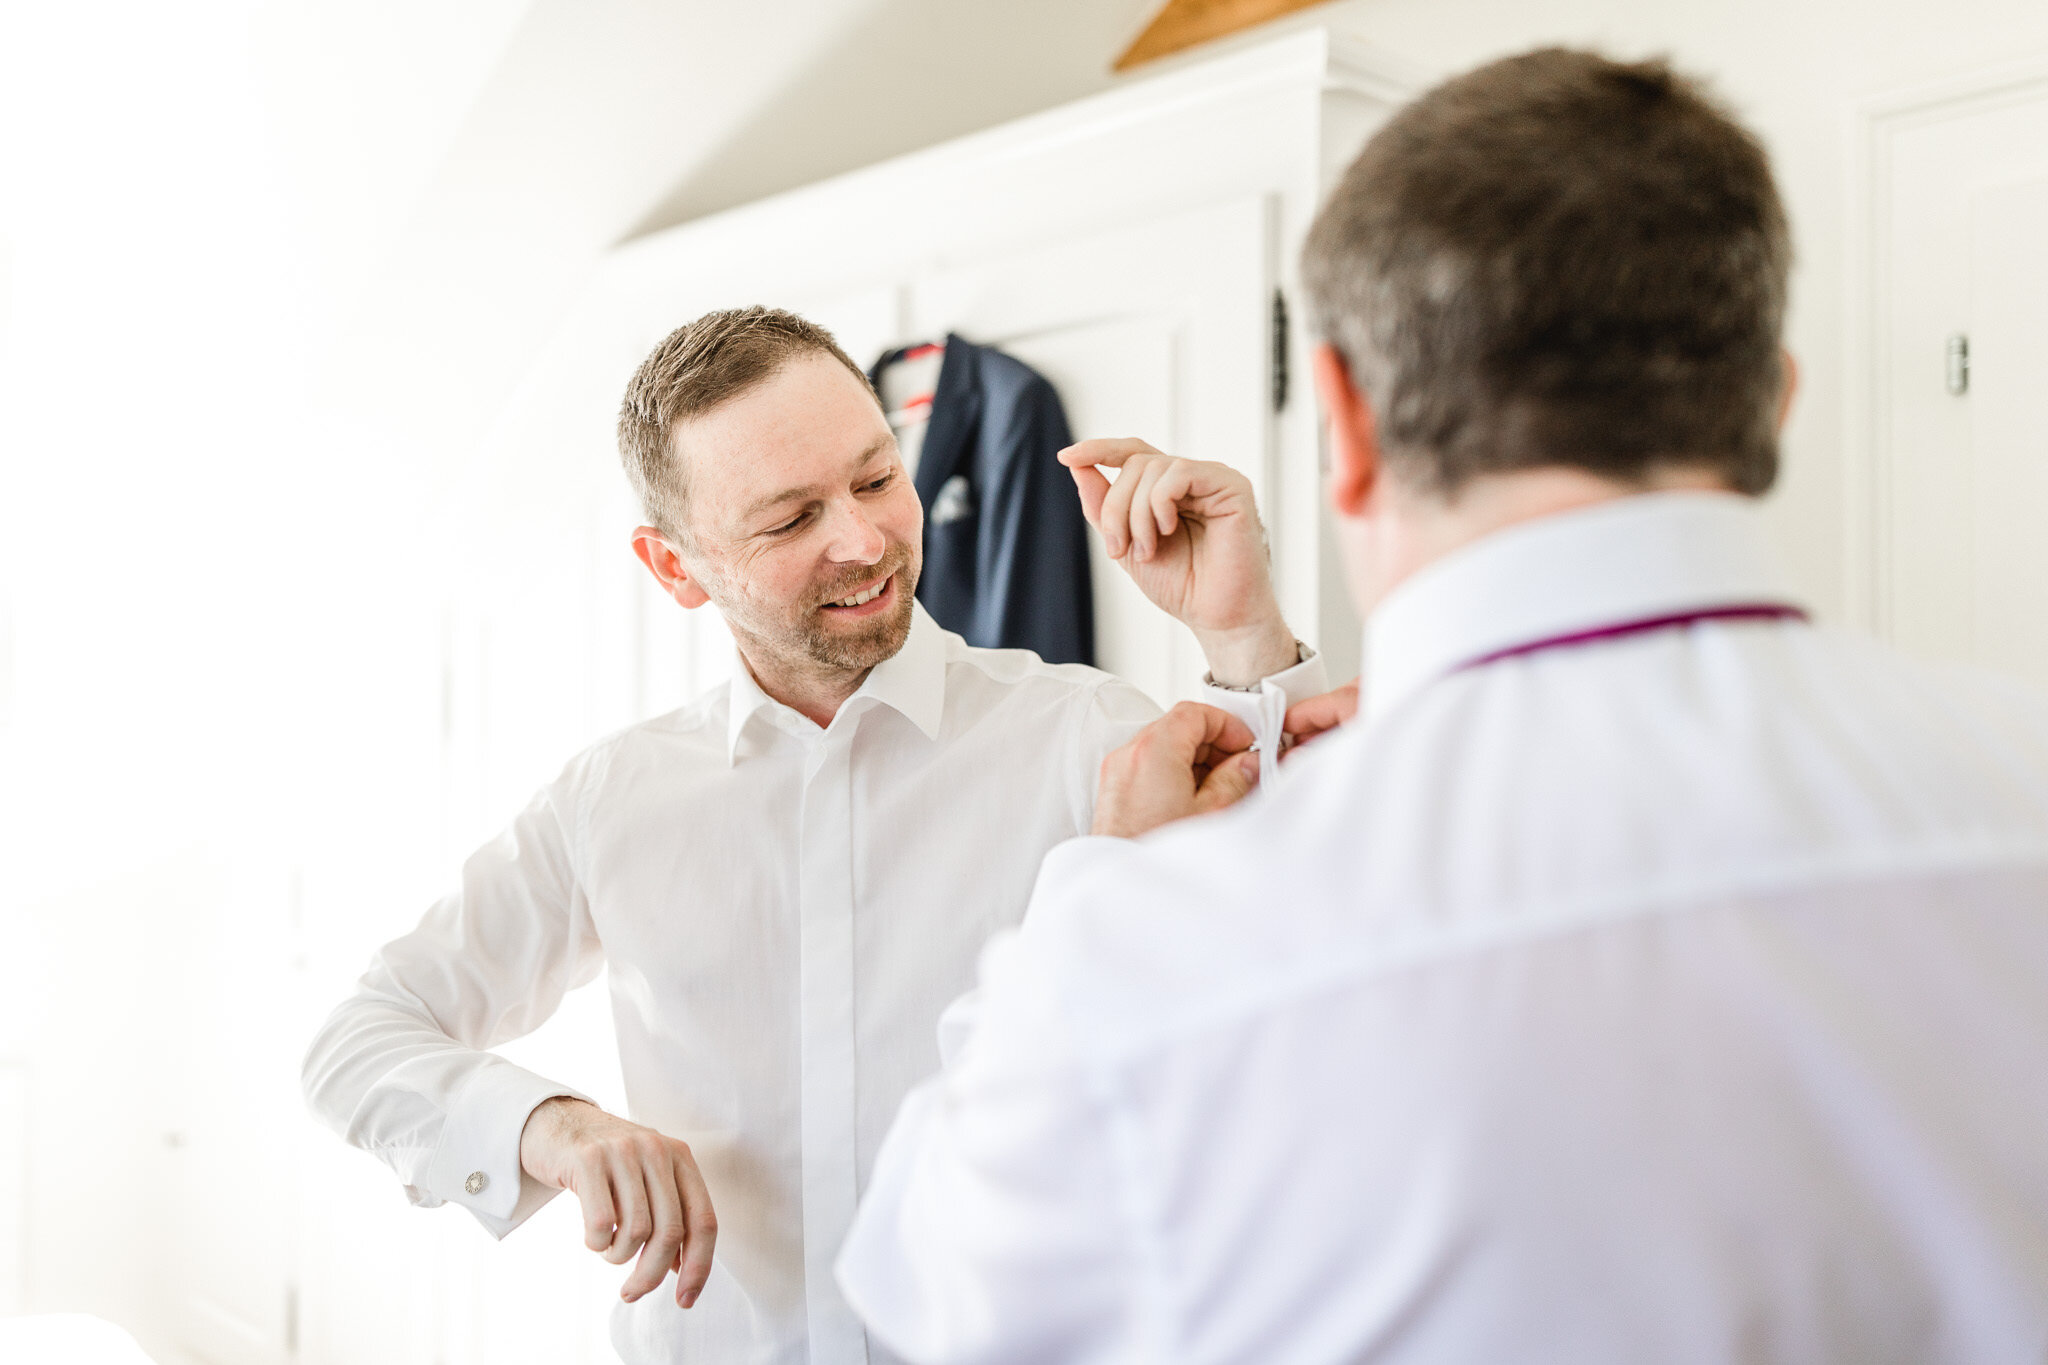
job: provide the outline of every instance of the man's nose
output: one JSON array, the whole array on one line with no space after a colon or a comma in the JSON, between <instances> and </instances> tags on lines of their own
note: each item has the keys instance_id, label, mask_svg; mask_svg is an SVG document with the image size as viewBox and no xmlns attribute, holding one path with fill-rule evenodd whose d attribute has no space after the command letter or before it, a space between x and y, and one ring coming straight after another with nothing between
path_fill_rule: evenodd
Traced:
<instances>
[{"instance_id":1,"label":"man's nose","mask_svg":"<svg viewBox=\"0 0 2048 1365\"><path fill-rule=\"evenodd\" d=\"M827 548L828 557L836 562L866 564L876 563L883 555L888 542L863 507L849 500L835 508L832 514L832 533Z\"/></svg>"}]
</instances>

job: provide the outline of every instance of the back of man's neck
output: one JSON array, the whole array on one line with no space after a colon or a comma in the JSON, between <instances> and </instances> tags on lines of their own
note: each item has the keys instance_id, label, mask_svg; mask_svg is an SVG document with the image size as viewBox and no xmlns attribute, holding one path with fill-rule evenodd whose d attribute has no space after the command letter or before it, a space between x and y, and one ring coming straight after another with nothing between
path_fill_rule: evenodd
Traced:
<instances>
[{"instance_id":1,"label":"back of man's neck","mask_svg":"<svg viewBox=\"0 0 2048 1365\"><path fill-rule=\"evenodd\" d=\"M1732 492L1718 473L1696 466L1665 466L1654 469L1640 480L1620 481L1572 467L1547 467L1483 476L1470 481L1451 497L1399 489L1389 491L1400 506L1380 555L1382 595L1424 567L1492 534L1517 524L1646 493L1673 491Z\"/></svg>"}]
</instances>

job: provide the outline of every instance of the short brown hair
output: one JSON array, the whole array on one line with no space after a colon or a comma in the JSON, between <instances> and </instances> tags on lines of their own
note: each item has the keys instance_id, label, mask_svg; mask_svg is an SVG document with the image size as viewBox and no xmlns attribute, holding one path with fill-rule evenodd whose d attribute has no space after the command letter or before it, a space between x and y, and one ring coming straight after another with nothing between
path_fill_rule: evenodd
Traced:
<instances>
[{"instance_id":1,"label":"short brown hair","mask_svg":"<svg viewBox=\"0 0 2048 1365\"><path fill-rule=\"evenodd\" d=\"M1412 486L1447 498L1486 473L1564 464L1630 482L1674 463L1712 469L1736 490L1761 494L1776 478L1781 331L1791 250L1783 211L1762 145L1702 91L1660 61L1623 64L1583 52L1547 48L1496 62L1439 85L1396 114L1365 146L1318 215L1304 248L1303 271L1314 327L1339 350L1372 406L1388 466Z\"/></svg>"},{"instance_id":2,"label":"short brown hair","mask_svg":"<svg viewBox=\"0 0 2048 1365\"><path fill-rule=\"evenodd\" d=\"M867 376L826 330L786 310L759 306L710 312L672 331L639 366L626 388L617 426L620 455L649 522L673 539L687 535L686 480L673 440L675 424L717 407L770 378L792 357L807 352L826 353L841 362L868 388Z\"/></svg>"}]
</instances>

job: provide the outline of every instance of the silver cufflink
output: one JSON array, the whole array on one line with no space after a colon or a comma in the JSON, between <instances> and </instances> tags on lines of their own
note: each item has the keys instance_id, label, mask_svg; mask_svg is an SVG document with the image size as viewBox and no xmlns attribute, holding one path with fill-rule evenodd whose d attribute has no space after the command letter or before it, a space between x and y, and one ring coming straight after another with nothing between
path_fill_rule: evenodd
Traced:
<instances>
[{"instance_id":1,"label":"silver cufflink","mask_svg":"<svg viewBox=\"0 0 2048 1365\"><path fill-rule=\"evenodd\" d=\"M468 1175L464 1183L464 1189L469 1195L474 1196L481 1194L489 1186L489 1177L484 1171L474 1171Z\"/></svg>"}]
</instances>

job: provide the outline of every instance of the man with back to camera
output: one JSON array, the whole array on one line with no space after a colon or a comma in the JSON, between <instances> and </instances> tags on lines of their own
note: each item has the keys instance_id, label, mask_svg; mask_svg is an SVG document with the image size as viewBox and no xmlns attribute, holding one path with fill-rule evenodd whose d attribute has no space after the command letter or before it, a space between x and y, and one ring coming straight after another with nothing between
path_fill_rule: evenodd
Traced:
<instances>
[{"instance_id":1,"label":"man with back to camera","mask_svg":"<svg viewBox=\"0 0 2048 1365\"><path fill-rule=\"evenodd\" d=\"M616 1264L634 1259L612 1335L627 1362L878 1362L829 1273L874 1151L905 1090L937 1063L934 1025L988 936L1017 922L1044 851L1089 827L1101 760L1159 711L1132 686L1083 666L1049 666L1027 651L975 649L940 629L915 602L922 512L874 391L828 333L790 314L761 308L710 314L672 333L633 376L620 417L620 447L650 522L636 531L635 552L682 607L718 606L739 650L731 684L593 746L465 866L461 888L380 954L313 1043L304 1072L309 1101L323 1120L394 1166L416 1203L458 1202L501 1237L563 1187L578 1193L588 1245ZM1144 592L1195 630L1213 671L1215 699L1276 720L1286 698L1322 691L1322 669L1281 622L1248 481L1225 466L1167 458L1136 441L1091 441L1064 452L1090 519ZM534 1029L602 965L607 966L631 1121L483 1050ZM1233 754L1204 772L1190 799L1222 804L1256 779L1250 758ZM1202 758L1212 712L1189 706L1172 713L1191 760Z\"/></svg>"},{"instance_id":2,"label":"man with back to camera","mask_svg":"<svg viewBox=\"0 0 2048 1365\"><path fill-rule=\"evenodd\" d=\"M915 1362L1855 1362L2039 1362L2048 1328L2048 702L2009 683L1915 663L1809 623L1770 562L1755 498L1770 486L1793 372L1779 350L1789 237L1763 149L1668 68L1549 49L1493 64L1442 85L1393 117L1352 166L1315 222L1303 259L1348 577L1369 618L1360 715L1289 759L1289 781L1249 803L1136 840L1080 839L1050 854L1022 929L985 957L975 1023L886 1139L839 1272L878 1339ZM1097 828L1132 836L1191 813L1186 766L1149 732L1106 765ZM1347 709L1328 698L1296 707L1288 728L1309 732Z\"/></svg>"}]
</instances>

